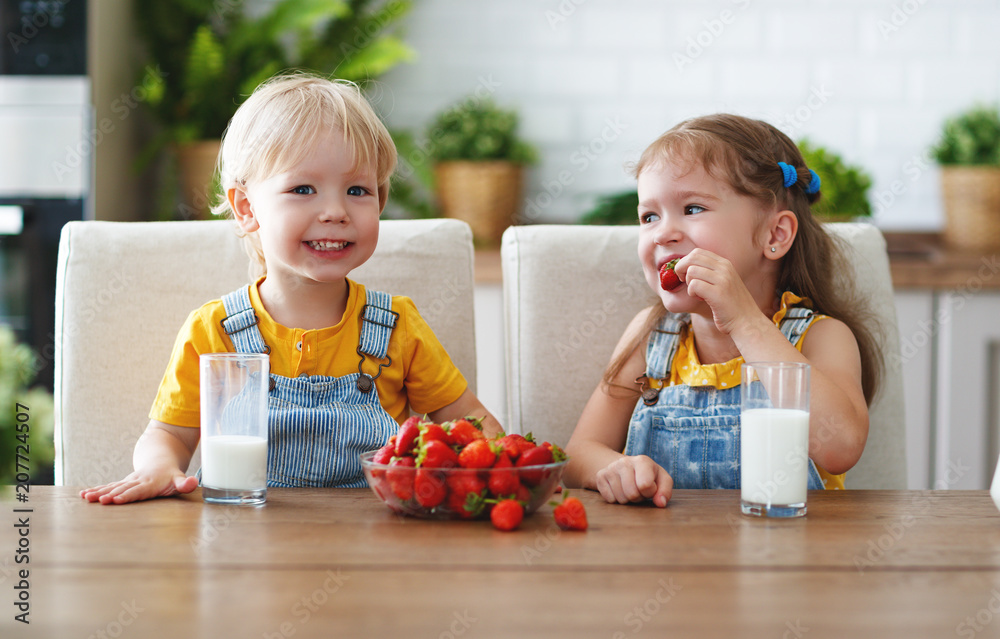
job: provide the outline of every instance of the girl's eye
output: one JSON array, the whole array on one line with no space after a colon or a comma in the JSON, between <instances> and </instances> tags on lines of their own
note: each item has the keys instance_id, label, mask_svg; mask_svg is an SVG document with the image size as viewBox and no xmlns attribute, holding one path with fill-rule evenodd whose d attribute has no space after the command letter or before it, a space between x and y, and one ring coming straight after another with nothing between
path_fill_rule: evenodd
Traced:
<instances>
[{"instance_id":1,"label":"girl's eye","mask_svg":"<svg viewBox=\"0 0 1000 639\"><path fill-rule=\"evenodd\" d=\"M347 194L353 196L363 196L367 194L368 190L361 186L352 186L348 188Z\"/></svg>"},{"instance_id":2,"label":"girl's eye","mask_svg":"<svg viewBox=\"0 0 1000 639\"><path fill-rule=\"evenodd\" d=\"M688 215L696 214L705 211L704 207L697 205L689 205L685 207L685 214Z\"/></svg>"},{"instance_id":3,"label":"girl's eye","mask_svg":"<svg viewBox=\"0 0 1000 639\"><path fill-rule=\"evenodd\" d=\"M292 188L290 192L299 195L308 195L313 194L317 191L313 187L306 185L300 185Z\"/></svg>"},{"instance_id":4,"label":"girl's eye","mask_svg":"<svg viewBox=\"0 0 1000 639\"><path fill-rule=\"evenodd\" d=\"M640 224L646 224L657 221L661 218L657 213L651 212L641 213L639 217Z\"/></svg>"}]
</instances>

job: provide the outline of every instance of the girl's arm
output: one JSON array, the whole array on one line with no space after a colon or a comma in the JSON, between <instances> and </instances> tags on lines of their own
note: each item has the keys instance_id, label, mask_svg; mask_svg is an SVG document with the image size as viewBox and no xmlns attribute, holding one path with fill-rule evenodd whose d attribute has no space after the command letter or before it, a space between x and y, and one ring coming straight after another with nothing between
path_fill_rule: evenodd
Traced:
<instances>
[{"instance_id":1,"label":"girl's arm","mask_svg":"<svg viewBox=\"0 0 1000 639\"><path fill-rule=\"evenodd\" d=\"M81 497L91 502L98 501L103 504L119 504L159 497L192 492L198 485L198 478L185 476L185 472L200 438L200 429L170 425L152 419L136 444L133 455L134 471L122 480L81 491Z\"/></svg>"},{"instance_id":2,"label":"girl's arm","mask_svg":"<svg viewBox=\"0 0 1000 639\"><path fill-rule=\"evenodd\" d=\"M482 418L483 433L489 438L503 434L503 429L498 421L485 407L472 391L467 388L460 397L450 404L427 414L431 419L439 423L465 417L473 417Z\"/></svg>"},{"instance_id":3,"label":"girl's arm","mask_svg":"<svg viewBox=\"0 0 1000 639\"><path fill-rule=\"evenodd\" d=\"M626 456L621 453L625 446L630 418L638 398L635 394L620 388L610 387L602 381L595 390L586 405L566 448L569 461L563 478L566 485L598 490L607 501L623 503L652 499L657 506L665 506L671 495L673 483L668 473L647 456ZM633 350L613 382L627 388L635 388L634 380L645 372L644 341ZM612 360L629 348L645 325L651 309L645 309L634 318L616 347Z\"/></svg>"},{"instance_id":4,"label":"girl's arm","mask_svg":"<svg viewBox=\"0 0 1000 639\"><path fill-rule=\"evenodd\" d=\"M815 321L807 331L801 353L786 339L772 322L761 314L767 325L762 322L756 327L734 331L733 338L746 361L779 361L802 362L810 364L810 417L809 455L817 464L832 474L840 474L852 468L861 457L868 435L868 411L861 383L861 364L859 350L854 336L845 324L832 318Z\"/></svg>"}]
</instances>

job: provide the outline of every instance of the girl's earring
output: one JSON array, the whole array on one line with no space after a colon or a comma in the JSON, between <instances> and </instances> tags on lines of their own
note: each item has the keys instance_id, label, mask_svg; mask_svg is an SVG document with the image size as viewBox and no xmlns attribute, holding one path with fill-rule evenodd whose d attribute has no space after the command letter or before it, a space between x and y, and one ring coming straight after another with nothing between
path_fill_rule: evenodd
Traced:
<instances>
[{"instance_id":1,"label":"girl's earring","mask_svg":"<svg viewBox=\"0 0 1000 639\"><path fill-rule=\"evenodd\" d=\"M773 254L774 253L777 251L776 247L772 246L771 245L770 250Z\"/></svg>"}]
</instances>

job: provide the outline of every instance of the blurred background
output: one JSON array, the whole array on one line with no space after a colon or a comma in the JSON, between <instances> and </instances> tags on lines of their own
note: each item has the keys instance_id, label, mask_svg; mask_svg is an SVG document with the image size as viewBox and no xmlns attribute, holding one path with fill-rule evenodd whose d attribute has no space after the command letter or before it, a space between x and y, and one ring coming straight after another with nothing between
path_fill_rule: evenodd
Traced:
<instances>
[{"instance_id":1,"label":"blurred background","mask_svg":"<svg viewBox=\"0 0 1000 639\"><path fill-rule=\"evenodd\" d=\"M480 395L501 418L505 414L498 275L490 275L500 232L511 223L635 222L634 183L626 168L658 134L688 117L724 110L767 120L812 151L807 160L822 174L830 219L866 219L886 232L894 267L905 363L911 487L984 488L999 454L1000 338L994 325L1000 306L997 260L1000 207L949 233L941 164L998 165L1000 158L944 157L941 146L997 146L996 106L1000 86L1000 1L852 0L801 2L786 0L392 0L364 2L261 0L87 0L0 1L0 322L33 353L32 380L7 385L51 387L53 266L60 227L67 219L173 220L205 218L217 139L233 110L260 79L289 66L359 81L397 139L402 161L387 217L463 216L447 210L452 199L492 220L471 220L484 261L477 297L477 332L488 340L480 349ZM517 167L493 187L468 173L468 161ZM957 400L952 384L962 374L976 381L971 400ZM946 132L946 122L973 112L963 129ZM934 279L944 268L953 279Z\"/></svg>"}]
</instances>

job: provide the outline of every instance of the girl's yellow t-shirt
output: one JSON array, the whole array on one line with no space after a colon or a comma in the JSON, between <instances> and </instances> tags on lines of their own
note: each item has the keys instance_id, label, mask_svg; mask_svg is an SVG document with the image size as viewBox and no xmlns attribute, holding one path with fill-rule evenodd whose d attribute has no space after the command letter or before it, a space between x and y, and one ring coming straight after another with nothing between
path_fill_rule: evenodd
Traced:
<instances>
[{"instance_id":1,"label":"girl's yellow t-shirt","mask_svg":"<svg viewBox=\"0 0 1000 639\"><path fill-rule=\"evenodd\" d=\"M693 331L685 330L679 342L667 385L709 386L719 389L730 388L741 384L741 365L745 362L742 356L723 363L701 364L695 347ZM772 318L775 324L779 325L790 308L809 304L808 300L786 291L782 296L780 309ZM817 469L826 489L844 489L846 473L835 475L828 473L817 465ZM817 321L827 318L826 315L814 314L809 325L794 346L801 351L802 344L809 329Z\"/></svg>"},{"instance_id":2,"label":"girl's yellow t-shirt","mask_svg":"<svg viewBox=\"0 0 1000 639\"><path fill-rule=\"evenodd\" d=\"M413 411L420 414L433 412L457 400L467 388L467 382L433 332L420 315L411 299L404 296L393 296L391 309L400 315L391 337L387 354L391 361L374 381L380 401L387 413L400 423ZM270 368L272 374L288 377L319 375L338 377L358 372L360 357L356 351L360 338L360 314L366 298L365 287L350 280L347 306L343 318L336 326L312 330L289 328L275 322L263 307L258 290L262 278L250 286L250 299L259 319L259 327L265 343L270 347ZM199 354L236 350L220 324L226 313L221 299L209 302L191 313L178 334L171 357L149 415L151 419L178 426L198 427L200 420L199 397ZM378 370L378 361L366 356L363 371L374 376Z\"/></svg>"}]
</instances>

